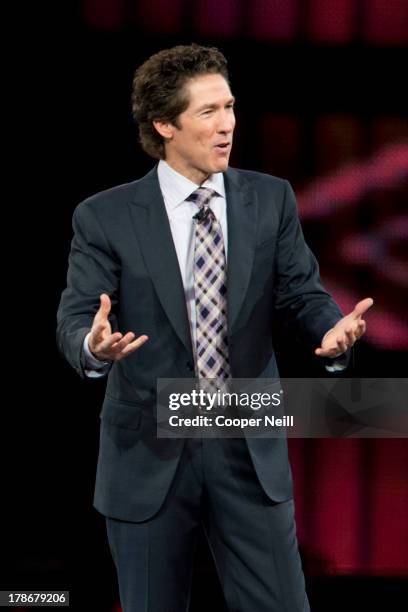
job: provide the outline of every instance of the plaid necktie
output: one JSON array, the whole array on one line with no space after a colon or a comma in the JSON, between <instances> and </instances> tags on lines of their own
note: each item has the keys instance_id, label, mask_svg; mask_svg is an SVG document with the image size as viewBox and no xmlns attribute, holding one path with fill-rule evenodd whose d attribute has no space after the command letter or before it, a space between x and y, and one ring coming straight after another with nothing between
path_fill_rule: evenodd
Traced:
<instances>
[{"instance_id":1,"label":"plaid necktie","mask_svg":"<svg viewBox=\"0 0 408 612\"><path fill-rule=\"evenodd\" d=\"M198 378L226 378L230 376L227 339L227 296L226 273L226 260L221 226L209 206L210 199L217 195L215 191L201 186L186 199L195 203L201 210L193 217L196 221L195 238L194 269L194 283L196 310L196 348L197 370Z\"/></svg>"}]
</instances>

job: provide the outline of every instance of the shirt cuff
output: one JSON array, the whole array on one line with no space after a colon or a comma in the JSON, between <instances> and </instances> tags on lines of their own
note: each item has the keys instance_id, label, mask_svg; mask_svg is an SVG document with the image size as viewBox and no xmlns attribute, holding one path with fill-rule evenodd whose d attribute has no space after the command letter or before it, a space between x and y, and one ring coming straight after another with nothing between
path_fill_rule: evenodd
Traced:
<instances>
[{"instance_id":1,"label":"shirt cuff","mask_svg":"<svg viewBox=\"0 0 408 612\"><path fill-rule=\"evenodd\" d=\"M325 367L327 371L332 373L340 371L343 371L347 366L348 358L346 353L343 354L338 357L334 358L330 364L326 364Z\"/></svg>"}]
</instances>

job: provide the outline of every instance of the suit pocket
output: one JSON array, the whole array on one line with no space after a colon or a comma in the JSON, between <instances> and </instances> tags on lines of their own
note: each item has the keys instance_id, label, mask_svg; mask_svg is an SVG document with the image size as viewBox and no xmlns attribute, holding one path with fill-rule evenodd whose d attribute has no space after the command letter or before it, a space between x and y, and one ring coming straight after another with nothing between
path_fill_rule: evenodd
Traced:
<instances>
[{"instance_id":1,"label":"suit pocket","mask_svg":"<svg viewBox=\"0 0 408 612\"><path fill-rule=\"evenodd\" d=\"M136 430L140 427L142 407L136 404L133 404L129 402L124 402L105 396L103 406L100 415L99 414L101 420L112 425L126 429L131 429Z\"/></svg>"}]
</instances>

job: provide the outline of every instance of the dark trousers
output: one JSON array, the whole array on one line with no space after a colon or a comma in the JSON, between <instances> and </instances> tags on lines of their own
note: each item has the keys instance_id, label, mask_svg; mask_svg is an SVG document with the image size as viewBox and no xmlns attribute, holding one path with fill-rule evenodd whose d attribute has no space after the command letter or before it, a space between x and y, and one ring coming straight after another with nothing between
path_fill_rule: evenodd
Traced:
<instances>
[{"instance_id":1,"label":"dark trousers","mask_svg":"<svg viewBox=\"0 0 408 612\"><path fill-rule=\"evenodd\" d=\"M165 502L159 512L149 520L140 523L128 522L110 518L106 519L108 539L118 575L119 589L123 612L184 612L188 610L195 548L199 528L203 526L212 552L227 604L230 612L306 612L310 610L305 590L304 579L296 537L293 499L279 503L272 502L264 493L258 480L244 439L199 439L187 441L177 472Z\"/></svg>"}]
</instances>

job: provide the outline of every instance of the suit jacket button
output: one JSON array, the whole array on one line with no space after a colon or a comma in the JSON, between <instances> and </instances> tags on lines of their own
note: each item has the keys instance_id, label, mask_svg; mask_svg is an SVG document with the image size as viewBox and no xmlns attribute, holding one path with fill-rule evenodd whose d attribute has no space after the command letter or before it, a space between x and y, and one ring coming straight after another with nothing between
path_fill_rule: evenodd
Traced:
<instances>
[{"instance_id":1,"label":"suit jacket button","mask_svg":"<svg viewBox=\"0 0 408 612\"><path fill-rule=\"evenodd\" d=\"M194 371L194 367L192 363L193 362L188 361L186 365L187 369L191 372Z\"/></svg>"}]
</instances>

